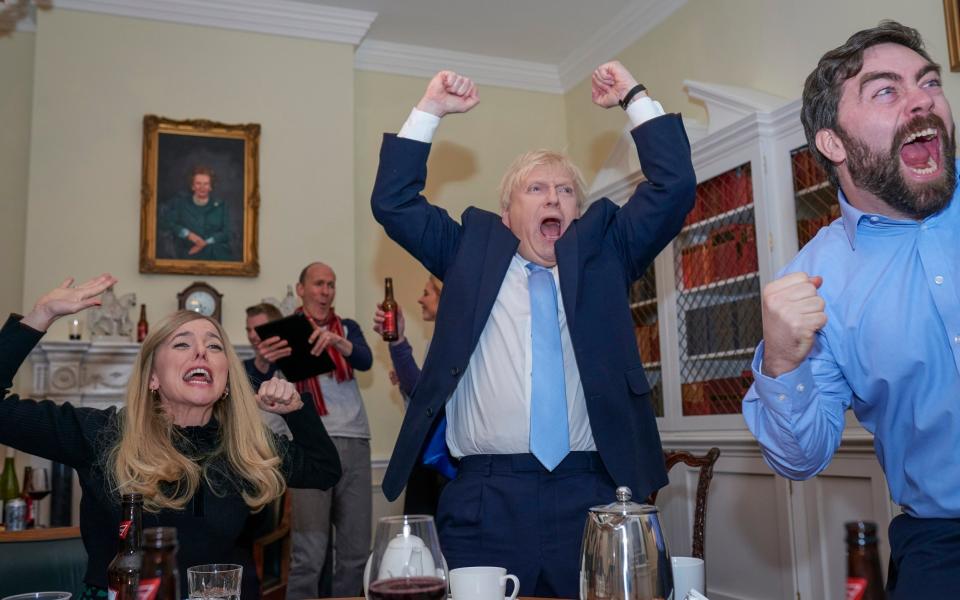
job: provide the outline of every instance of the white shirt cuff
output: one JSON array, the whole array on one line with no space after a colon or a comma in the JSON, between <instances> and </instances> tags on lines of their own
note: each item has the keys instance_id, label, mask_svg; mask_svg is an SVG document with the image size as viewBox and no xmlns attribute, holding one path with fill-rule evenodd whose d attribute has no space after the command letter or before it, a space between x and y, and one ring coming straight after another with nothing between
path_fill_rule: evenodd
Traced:
<instances>
[{"instance_id":1,"label":"white shirt cuff","mask_svg":"<svg viewBox=\"0 0 960 600\"><path fill-rule=\"evenodd\" d=\"M659 102L655 101L648 96L644 96L631 102L627 107L626 112L634 128L653 118L664 115L666 113Z\"/></svg>"},{"instance_id":2,"label":"white shirt cuff","mask_svg":"<svg viewBox=\"0 0 960 600\"><path fill-rule=\"evenodd\" d=\"M398 133L398 137L410 139L426 143L431 143L436 130L439 125L441 118L432 114L413 108L409 116Z\"/></svg>"}]
</instances>

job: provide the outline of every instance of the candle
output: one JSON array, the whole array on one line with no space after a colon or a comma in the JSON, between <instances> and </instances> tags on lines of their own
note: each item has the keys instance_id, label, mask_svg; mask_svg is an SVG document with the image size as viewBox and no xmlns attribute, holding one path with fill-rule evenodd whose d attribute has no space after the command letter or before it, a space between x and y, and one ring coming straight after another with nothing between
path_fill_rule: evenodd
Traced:
<instances>
[{"instance_id":1,"label":"candle","mask_svg":"<svg viewBox=\"0 0 960 600\"><path fill-rule=\"evenodd\" d=\"M77 340L81 339L80 321L77 317L71 320L69 328L69 340Z\"/></svg>"}]
</instances>

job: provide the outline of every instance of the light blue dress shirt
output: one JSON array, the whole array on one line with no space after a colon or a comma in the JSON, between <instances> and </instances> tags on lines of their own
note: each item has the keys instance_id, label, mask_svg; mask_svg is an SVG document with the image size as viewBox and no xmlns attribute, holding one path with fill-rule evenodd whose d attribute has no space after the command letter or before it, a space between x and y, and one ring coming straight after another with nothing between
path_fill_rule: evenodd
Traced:
<instances>
[{"instance_id":1,"label":"light blue dress shirt","mask_svg":"<svg viewBox=\"0 0 960 600\"><path fill-rule=\"evenodd\" d=\"M818 333L811 354L798 368L775 379L760 374L763 342L752 359L755 382L743 400L743 416L761 445L766 462L778 473L792 479L808 479L826 468L840 443L845 410L852 407L863 427L873 434L876 453L887 478L891 496L909 515L925 518L960 518L960 277L960 192L955 194L948 208L922 221L902 221L862 212L851 206L840 193L841 218L821 230L779 275L800 271L824 277L819 293L826 302L827 325Z\"/></svg>"}]
</instances>

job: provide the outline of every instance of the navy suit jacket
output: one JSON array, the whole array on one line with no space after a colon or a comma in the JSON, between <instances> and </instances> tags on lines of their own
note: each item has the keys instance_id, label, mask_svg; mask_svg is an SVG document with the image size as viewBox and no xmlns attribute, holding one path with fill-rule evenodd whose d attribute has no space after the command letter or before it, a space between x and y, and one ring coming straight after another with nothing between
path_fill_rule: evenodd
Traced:
<instances>
[{"instance_id":1,"label":"navy suit jacket","mask_svg":"<svg viewBox=\"0 0 960 600\"><path fill-rule=\"evenodd\" d=\"M644 498L667 483L661 444L649 396L649 387L638 352L628 298L631 283L641 277L654 258L677 233L693 204L696 182L687 138L679 115L665 115L649 120L632 131L646 179L622 208L605 198L593 203L580 218L572 222L556 246L561 296L583 386L592 433L603 463L616 484L630 486L635 498ZM455 389L478 342L519 241L496 214L471 207L462 214L462 225L422 197L430 144L386 134L382 144L378 174L372 196L372 213L388 234L444 283L431 345L411 399L381 488L390 501L400 494L434 424Z\"/></svg>"}]
</instances>

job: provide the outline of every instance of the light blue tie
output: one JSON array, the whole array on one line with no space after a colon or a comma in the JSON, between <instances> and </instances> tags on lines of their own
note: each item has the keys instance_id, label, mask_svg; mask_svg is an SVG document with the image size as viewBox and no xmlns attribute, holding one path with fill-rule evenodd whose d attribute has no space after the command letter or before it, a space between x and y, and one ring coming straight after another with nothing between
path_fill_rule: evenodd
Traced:
<instances>
[{"instance_id":1,"label":"light blue tie","mask_svg":"<svg viewBox=\"0 0 960 600\"><path fill-rule=\"evenodd\" d=\"M526 266L529 271L528 282L531 312L532 358L532 380L530 426L530 451L551 472L569 452L569 435L562 348L558 318L557 294L552 271L529 262Z\"/></svg>"}]
</instances>

